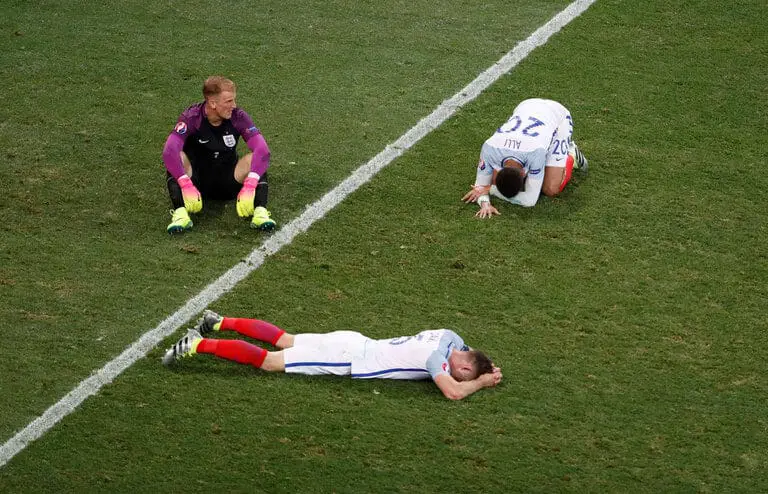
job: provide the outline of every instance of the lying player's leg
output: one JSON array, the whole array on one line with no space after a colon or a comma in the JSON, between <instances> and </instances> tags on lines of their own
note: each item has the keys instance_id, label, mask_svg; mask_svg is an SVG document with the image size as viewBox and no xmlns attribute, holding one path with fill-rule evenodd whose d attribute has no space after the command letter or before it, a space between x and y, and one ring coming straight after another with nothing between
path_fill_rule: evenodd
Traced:
<instances>
[{"instance_id":1,"label":"lying player's leg","mask_svg":"<svg viewBox=\"0 0 768 494\"><path fill-rule=\"evenodd\" d=\"M270 352L256 345L240 340L212 339L206 338L196 329L192 329L167 351L162 360L165 365L169 365L180 359L199 354L211 354L224 359L274 372L298 373L308 375L350 375L352 358L362 356L367 338L357 332L349 331L339 331L323 334L303 334L293 335L283 332L277 340L276 345L286 345L284 350ZM230 318L222 318L214 326L213 331L223 330L225 320L234 326L253 320ZM215 319L209 316L207 324L203 316L201 328Z\"/></svg>"},{"instance_id":2,"label":"lying player's leg","mask_svg":"<svg viewBox=\"0 0 768 494\"><path fill-rule=\"evenodd\" d=\"M234 331L245 336L269 343L281 349L293 346L294 336L273 324L263 320L246 318L237 318L222 316L210 310L205 310L202 317L197 322L195 329L203 335L209 334L214 331Z\"/></svg>"},{"instance_id":3,"label":"lying player's leg","mask_svg":"<svg viewBox=\"0 0 768 494\"><path fill-rule=\"evenodd\" d=\"M250 365L271 372L280 372L285 370L282 351L270 352L256 345L240 340L211 339L205 338L196 330L192 329L166 352L162 360L164 365L170 365L181 359L199 354L210 354L223 359L246 365Z\"/></svg>"},{"instance_id":4,"label":"lying player's leg","mask_svg":"<svg viewBox=\"0 0 768 494\"><path fill-rule=\"evenodd\" d=\"M239 340L213 339L203 338L196 347L196 353L206 354L210 354L223 359L258 368L271 372L281 372L285 370L283 358L283 351L271 352L258 346L245 341Z\"/></svg>"}]
</instances>

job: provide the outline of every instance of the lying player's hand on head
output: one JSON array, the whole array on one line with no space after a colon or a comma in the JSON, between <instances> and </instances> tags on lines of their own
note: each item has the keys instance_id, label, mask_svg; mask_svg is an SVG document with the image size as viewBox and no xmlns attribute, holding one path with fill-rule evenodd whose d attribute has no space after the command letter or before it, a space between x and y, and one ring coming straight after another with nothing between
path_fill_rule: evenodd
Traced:
<instances>
[{"instance_id":1,"label":"lying player's hand on head","mask_svg":"<svg viewBox=\"0 0 768 494\"><path fill-rule=\"evenodd\" d=\"M501 372L499 370L498 372L494 371L494 372L484 374L478 377L481 381L482 387L493 387L500 383L502 376Z\"/></svg>"}]
</instances>

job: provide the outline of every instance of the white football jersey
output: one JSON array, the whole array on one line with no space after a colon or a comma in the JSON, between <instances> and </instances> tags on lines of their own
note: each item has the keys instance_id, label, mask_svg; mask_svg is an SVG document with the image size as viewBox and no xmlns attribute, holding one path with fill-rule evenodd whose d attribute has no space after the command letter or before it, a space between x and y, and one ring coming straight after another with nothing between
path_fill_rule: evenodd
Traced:
<instances>
[{"instance_id":1,"label":"white football jersey","mask_svg":"<svg viewBox=\"0 0 768 494\"><path fill-rule=\"evenodd\" d=\"M441 374L450 374L450 368L448 362L448 358L453 349L464 350L468 349L462 338L452 331L447 329L423 331L413 336L406 336L381 340L366 340L363 354L351 360L351 377L356 378L417 379L432 379Z\"/></svg>"},{"instance_id":2,"label":"white football jersey","mask_svg":"<svg viewBox=\"0 0 768 494\"><path fill-rule=\"evenodd\" d=\"M526 174L525 189L513 198L506 198L497 193L494 186L491 193L507 201L526 206L534 205L539 195L543 181L545 166L562 166L558 163L567 157L567 149L572 131L572 123L569 111L561 104L552 100L534 98L522 101L515 109L511 117L482 145L475 185L491 185L493 170L500 171L505 161L511 159L521 163ZM558 133L558 129L568 135L554 144L553 139Z\"/></svg>"},{"instance_id":3,"label":"white football jersey","mask_svg":"<svg viewBox=\"0 0 768 494\"><path fill-rule=\"evenodd\" d=\"M501 150L505 150L513 155L519 153L529 153L541 149L546 154L554 134L559 125L569 114L568 110L561 104L556 101L536 98L522 101L514 110L512 116L489 138L485 142L488 146ZM502 163L490 162L490 166L501 170Z\"/></svg>"}]
</instances>

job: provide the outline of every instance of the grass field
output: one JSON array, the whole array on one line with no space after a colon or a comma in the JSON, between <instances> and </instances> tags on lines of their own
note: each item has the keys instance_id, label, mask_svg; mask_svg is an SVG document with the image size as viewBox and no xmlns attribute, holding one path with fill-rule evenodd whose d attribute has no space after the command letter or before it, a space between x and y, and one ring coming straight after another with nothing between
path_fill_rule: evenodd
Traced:
<instances>
[{"instance_id":1,"label":"grass field","mask_svg":"<svg viewBox=\"0 0 768 494\"><path fill-rule=\"evenodd\" d=\"M768 146L768 51L763 1L599 0L478 98L279 252L211 307L223 313L268 319L292 331L361 330L373 338L403 335L434 327L454 328L472 346L486 350L505 373L503 384L457 403L446 400L430 382L366 382L273 375L214 359L194 358L170 371L159 364L164 348L157 348L0 468L0 492L553 492L762 492L768 490L767 352L768 206L764 151ZM170 238L164 231L169 218L160 152L179 112L197 100L203 78L219 72L238 82L238 103L253 116L272 149L270 211L283 226L562 9L568 1L258 2L191 2L136 2L102 5L78 1L4 2L0 59L6 102L0 108L0 383L0 436L4 442L265 241L236 216L233 204L211 205L188 235ZM575 138L590 160L590 175L529 210L498 204L502 216L482 222L459 199L472 183L479 147L520 100L537 95L563 101L575 118Z\"/></svg>"}]
</instances>

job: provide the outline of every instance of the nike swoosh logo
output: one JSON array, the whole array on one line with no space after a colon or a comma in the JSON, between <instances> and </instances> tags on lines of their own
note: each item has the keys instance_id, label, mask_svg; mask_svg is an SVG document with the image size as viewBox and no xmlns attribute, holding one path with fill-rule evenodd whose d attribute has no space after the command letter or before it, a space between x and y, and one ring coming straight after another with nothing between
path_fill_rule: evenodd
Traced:
<instances>
[{"instance_id":1,"label":"nike swoosh logo","mask_svg":"<svg viewBox=\"0 0 768 494\"><path fill-rule=\"evenodd\" d=\"M199 139L199 143L201 144L205 144L209 142L211 140L203 140Z\"/></svg>"}]
</instances>

